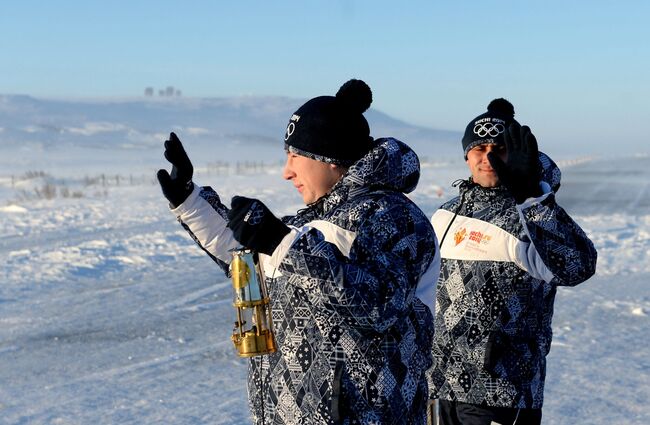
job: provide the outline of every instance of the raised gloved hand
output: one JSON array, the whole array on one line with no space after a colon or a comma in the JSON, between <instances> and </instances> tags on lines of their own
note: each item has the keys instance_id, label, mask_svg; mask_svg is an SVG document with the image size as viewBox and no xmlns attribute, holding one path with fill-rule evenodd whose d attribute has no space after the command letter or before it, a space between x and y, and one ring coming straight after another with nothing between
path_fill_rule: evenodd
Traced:
<instances>
[{"instance_id":1,"label":"raised gloved hand","mask_svg":"<svg viewBox=\"0 0 650 425\"><path fill-rule=\"evenodd\" d=\"M233 232L234 238L246 248L269 255L271 255L277 246L290 230L282 221L275 217L265 205L260 200L236 196L231 200L231 209L228 214L229 221L227 225Z\"/></svg>"},{"instance_id":2,"label":"raised gloved hand","mask_svg":"<svg viewBox=\"0 0 650 425\"><path fill-rule=\"evenodd\" d=\"M510 192L518 204L523 203L527 198L540 196L542 192L540 185L541 174L538 157L538 147L536 139L528 126L522 126L513 122L504 133L505 144L507 153L507 159L505 163L494 153L488 153L488 160L496 172L501 182Z\"/></svg>"},{"instance_id":3,"label":"raised gloved hand","mask_svg":"<svg viewBox=\"0 0 650 425\"><path fill-rule=\"evenodd\" d=\"M193 167L181 143L176 134L172 132L168 140L165 141L165 149L164 156L172 165L171 176L165 169L158 170L157 177L162 189L163 194L169 201L172 207L175 208L186 200L193 189L192 177L193 173Z\"/></svg>"}]
</instances>

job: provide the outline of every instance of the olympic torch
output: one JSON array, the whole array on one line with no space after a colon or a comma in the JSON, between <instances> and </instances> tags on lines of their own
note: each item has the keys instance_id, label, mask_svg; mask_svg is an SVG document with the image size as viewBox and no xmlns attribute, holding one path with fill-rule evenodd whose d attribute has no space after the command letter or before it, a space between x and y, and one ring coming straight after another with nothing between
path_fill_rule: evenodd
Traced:
<instances>
[{"instance_id":1,"label":"olympic torch","mask_svg":"<svg viewBox=\"0 0 650 425\"><path fill-rule=\"evenodd\" d=\"M233 259L230 265L230 269L234 293L233 305L237 312L237 317L231 338L240 357L248 357L272 353L276 351L274 338L269 296L266 286L262 267L257 253L248 249L233 249Z\"/></svg>"}]
</instances>

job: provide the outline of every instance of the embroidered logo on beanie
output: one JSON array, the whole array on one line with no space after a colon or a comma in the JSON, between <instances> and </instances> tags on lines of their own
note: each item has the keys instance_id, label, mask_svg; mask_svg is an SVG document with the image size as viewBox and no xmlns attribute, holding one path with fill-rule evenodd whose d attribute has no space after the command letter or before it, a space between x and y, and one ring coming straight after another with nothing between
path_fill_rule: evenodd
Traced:
<instances>
[{"instance_id":1,"label":"embroidered logo on beanie","mask_svg":"<svg viewBox=\"0 0 650 425\"><path fill-rule=\"evenodd\" d=\"M505 121L497 118L488 118L490 117L476 121L473 129L473 133L479 137L484 138L488 136L492 137L496 137L505 131Z\"/></svg>"},{"instance_id":2,"label":"embroidered logo on beanie","mask_svg":"<svg viewBox=\"0 0 650 425\"><path fill-rule=\"evenodd\" d=\"M293 133L294 133L296 124L300 119L300 115L293 114L287 127L284 140L285 140L285 143Z\"/></svg>"}]
</instances>

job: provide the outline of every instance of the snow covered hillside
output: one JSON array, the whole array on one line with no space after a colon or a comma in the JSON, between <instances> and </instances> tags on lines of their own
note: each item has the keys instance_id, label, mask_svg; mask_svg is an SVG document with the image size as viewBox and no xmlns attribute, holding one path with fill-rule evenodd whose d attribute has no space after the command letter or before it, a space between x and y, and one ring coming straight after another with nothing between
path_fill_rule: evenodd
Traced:
<instances>
[{"instance_id":1,"label":"snow covered hillside","mask_svg":"<svg viewBox=\"0 0 650 425\"><path fill-rule=\"evenodd\" d=\"M132 172L153 166L159 158L152 154L172 130L178 132L182 140L192 140L193 155L228 161L274 157L282 157L282 140L290 116L305 100L278 97L182 98L82 99L38 99L26 96L0 95L0 166L4 173L21 173L27 170L39 170L43 167L65 174L96 171L99 167L103 172ZM427 150L434 146L437 151L456 152L459 133L418 127L394 119L379 111L372 109L366 113L375 137L391 136L410 141L411 145Z\"/></svg>"},{"instance_id":2,"label":"snow covered hillside","mask_svg":"<svg viewBox=\"0 0 650 425\"><path fill-rule=\"evenodd\" d=\"M0 214L0 424L249 424L245 384L246 361L236 357L230 338L234 317L229 280L194 244L174 220L154 178L155 169L168 166L161 153L166 132L175 125L196 167L196 182L215 187L225 201L237 193L261 198L277 215L292 213L303 205L290 183L281 180L282 144L274 139L266 151L260 138L243 156L236 146L222 143L199 106L195 123L152 125L145 118L126 129L128 111L116 121L126 128L101 132L89 124L76 108L78 122L66 121L74 114L61 111L52 121L60 130L37 130L33 139L22 139L31 120L9 126L6 97L0 108ZM560 288L556 301L553 346L549 357L544 424L650 424L650 346L646 342L650 336L650 206L648 154L617 157L562 159L563 182L558 199L594 240L599 254L597 276L575 288ZM424 161L420 186L411 196L428 215L455 193L450 182L467 174L456 143L449 155L437 155L436 144L421 144L419 152ZM91 133L71 143L70 127ZM278 111L278 129L281 134L288 115ZM92 116L92 121L110 122L105 116ZM390 134L390 120L386 118L384 135ZM208 128L207 135L189 128Z\"/></svg>"}]
</instances>

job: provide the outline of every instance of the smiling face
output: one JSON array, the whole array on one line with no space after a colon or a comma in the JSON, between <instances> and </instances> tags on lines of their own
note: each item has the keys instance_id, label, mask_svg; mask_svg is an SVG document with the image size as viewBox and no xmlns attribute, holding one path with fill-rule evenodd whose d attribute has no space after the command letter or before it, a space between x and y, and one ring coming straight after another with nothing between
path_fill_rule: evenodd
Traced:
<instances>
[{"instance_id":1,"label":"smiling face","mask_svg":"<svg viewBox=\"0 0 650 425\"><path fill-rule=\"evenodd\" d=\"M493 152L498 155L501 160L505 162L507 158L507 152L504 145L488 144L480 144L468 151L466 161L471 173L473 181L483 187L497 187L500 183L497 173L492 167L488 159L487 153Z\"/></svg>"},{"instance_id":2,"label":"smiling face","mask_svg":"<svg viewBox=\"0 0 650 425\"><path fill-rule=\"evenodd\" d=\"M347 168L319 161L303 156L288 152L287 159L283 172L283 178L291 181L302 196L304 202L307 206L329 192L347 170Z\"/></svg>"}]
</instances>

